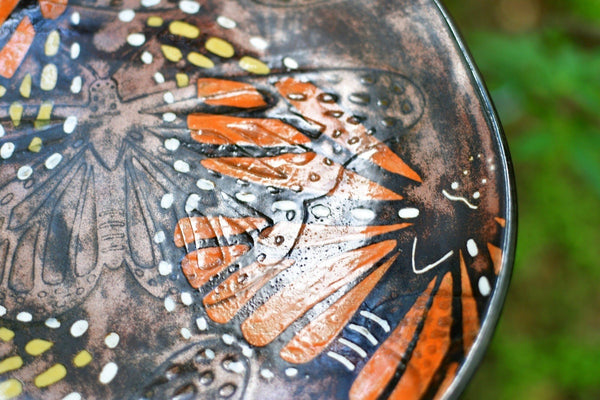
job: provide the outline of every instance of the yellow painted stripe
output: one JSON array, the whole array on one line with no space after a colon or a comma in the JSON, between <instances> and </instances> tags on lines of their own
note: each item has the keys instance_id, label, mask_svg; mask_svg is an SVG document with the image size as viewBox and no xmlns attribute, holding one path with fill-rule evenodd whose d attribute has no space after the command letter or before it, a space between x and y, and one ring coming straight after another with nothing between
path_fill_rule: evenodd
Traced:
<instances>
[{"instance_id":1,"label":"yellow painted stripe","mask_svg":"<svg viewBox=\"0 0 600 400\"><path fill-rule=\"evenodd\" d=\"M39 388L47 387L63 379L67 375L67 371L65 367L61 364L56 364L34 378L34 384Z\"/></svg>"},{"instance_id":2,"label":"yellow painted stripe","mask_svg":"<svg viewBox=\"0 0 600 400\"><path fill-rule=\"evenodd\" d=\"M0 85L0 98L4 96L7 90L6 89L4 86Z\"/></svg>"},{"instance_id":3,"label":"yellow painted stripe","mask_svg":"<svg viewBox=\"0 0 600 400\"><path fill-rule=\"evenodd\" d=\"M10 399L14 398L18 396L22 393L22 386L21 382L16 379L9 379L0 383L0 399Z\"/></svg>"},{"instance_id":4,"label":"yellow painted stripe","mask_svg":"<svg viewBox=\"0 0 600 400\"><path fill-rule=\"evenodd\" d=\"M60 36L58 32L59 31L54 30L49 34L45 43L45 55L48 56L52 56L56 55L59 49L60 43Z\"/></svg>"},{"instance_id":5,"label":"yellow painted stripe","mask_svg":"<svg viewBox=\"0 0 600 400\"><path fill-rule=\"evenodd\" d=\"M53 103L48 101L41 104L38 115L34 124L35 128L40 129L49 124L53 107Z\"/></svg>"},{"instance_id":6,"label":"yellow painted stripe","mask_svg":"<svg viewBox=\"0 0 600 400\"><path fill-rule=\"evenodd\" d=\"M150 16L147 21L147 25L151 27L158 27L162 26L164 22L162 18L158 16Z\"/></svg>"},{"instance_id":7,"label":"yellow painted stripe","mask_svg":"<svg viewBox=\"0 0 600 400\"><path fill-rule=\"evenodd\" d=\"M207 41L205 45L206 49L212 53L224 58L228 58L232 57L235 53L233 46L228 42L222 39L214 37L210 37Z\"/></svg>"},{"instance_id":8,"label":"yellow painted stripe","mask_svg":"<svg viewBox=\"0 0 600 400\"><path fill-rule=\"evenodd\" d=\"M79 368L83 367L89 364L93 359L92 355L86 350L82 350L74 357L73 362L74 365Z\"/></svg>"},{"instance_id":9,"label":"yellow painted stripe","mask_svg":"<svg viewBox=\"0 0 600 400\"><path fill-rule=\"evenodd\" d=\"M27 343L25 347L25 351L29 354L33 356L37 356L42 354L53 346L53 342L48 341L43 339L33 339ZM39 144L40 149L42 143L40 138ZM30 146L30 151L35 151L31 149L31 144ZM39 152L39 148L37 151ZM32 142L33 144L33 139Z\"/></svg>"},{"instance_id":10,"label":"yellow painted stripe","mask_svg":"<svg viewBox=\"0 0 600 400\"><path fill-rule=\"evenodd\" d=\"M205 56L199 53L195 52L190 52L192 53L189 53L187 58L190 63L197 66L204 68L210 68L214 67L214 64L212 60Z\"/></svg>"},{"instance_id":11,"label":"yellow painted stripe","mask_svg":"<svg viewBox=\"0 0 600 400\"><path fill-rule=\"evenodd\" d=\"M183 57L181 50L173 46L165 45L161 45L161 49L163 54L169 61L176 62L180 61Z\"/></svg>"},{"instance_id":12,"label":"yellow painted stripe","mask_svg":"<svg viewBox=\"0 0 600 400\"><path fill-rule=\"evenodd\" d=\"M183 73L177 73L176 76L176 80L177 86L181 88L183 87L187 87L189 84L189 78L187 74Z\"/></svg>"},{"instance_id":13,"label":"yellow painted stripe","mask_svg":"<svg viewBox=\"0 0 600 400\"><path fill-rule=\"evenodd\" d=\"M23 365L23 361L21 357L17 355L18 356L13 356L0 361L0 374L18 369Z\"/></svg>"},{"instance_id":14,"label":"yellow painted stripe","mask_svg":"<svg viewBox=\"0 0 600 400\"><path fill-rule=\"evenodd\" d=\"M42 74L40 84L40 88L45 91L50 91L54 89L56 85L58 77L58 71L56 65L52 64L48 64L43 67Z\"/></svg>"},{"instance_id":15,"label":"yellow painted stripe","mask_svg":"<svg viewBox=\"0 0 600 400\"><path fill-rule=\"evenodd\" d=\"M185 22L181 21L173 21L169 26L169 30L172 34L180 36L191 39L197 38L200 34L200 30L195 26Z\"/></svg>"},{"instance_id":16,"label":"yellow painted stripe","mask_svg":"<svg viewBox=\"0 0 600 400\"><path fill-rule=\"evenodd\" d=\"M13 339L15 335L15 333L11 330L7 328L3 327L0 327L0 340L7 342Z\"/></svg>"},{"instance_id":17,"label":"yellow painted stripe","mask_svg":"<svg viewBox=\"0 0 600 400\"><path fill-rule=\"evenodd\" d=\"M251 73L261 75L265 75L270 73L270 68L265 64L259 60L255 58L247 56L245 56L240 59L239 64L241 68Z\"/></svg>"},{"instance_id":18,"label":"yellow painted stripe","mask_svg":"<svg viewBox=\"0 0 600 400\"><path fill-rule=\"evenodd\" d=\"M22 97L27 98L29 98L31 94L32 83L32 79L30 74L28 73L23 79L20 86L19 91Z\"/></svg>"},{"instance_id":19,"label":"yellow painted stripe","mask_svg":"<svg viewBox=\"0 0 600 400\"><path fill-rule=\"evenodd\" d=\"M21 120L23 113L23 106L19 102L15 102L13 103L12 103L9 109L9 114L14 126L17 127L21 124Z\"/></svg>"}]
</instances>

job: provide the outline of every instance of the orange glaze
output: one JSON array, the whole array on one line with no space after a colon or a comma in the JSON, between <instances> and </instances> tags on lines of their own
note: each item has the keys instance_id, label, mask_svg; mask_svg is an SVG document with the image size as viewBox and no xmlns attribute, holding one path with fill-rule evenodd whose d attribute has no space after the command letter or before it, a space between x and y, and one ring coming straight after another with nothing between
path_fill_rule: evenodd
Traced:
<instances>
[{"instance_id":1,"label":"orange glaze","mask_svg":"<svg viewBox=\"0 0 600 400\"><path fill-rule=\"evenodd\" d=\"M498 275L500 272L502 265L502 249L493 245L489 242L487 245L490 255L494 269L495 274Z\"/></svg>"},{"instance_id":2,"label":"orange glaze","mask_svg":"<svg viewBox=\"0 0 600 400\"><path fill-rule=\"evenodd\" d=\"M263 96L251 85L246 83L228 80L209 78L203 78L197 80L198 94L198 98L204 98L205 104L220 106L227 106L246 109L266 106Z\"/></svg>"},{"instance_id":3,"label":"orange glaze","mask_svg":"<svg viewBox=\"0 0 600 400\"><path fill-rule=\"evenodd\" d=\"M417 182L421 182L420 176L406 164L386 145L373 136L368 135L366 128L360 123L352 123L352 116L343 112L335 102L326 100L327 94L311 83L298 81L292 78L286 78L275 84L280 93L288 102L294 106L305 119L322 127L323 133L342 146L357 154L372 151L370 158L375 164L391 172L404 176Z\"/></svg>"},{"instance_id":4,"label":"orange glaze","mask_svg":"<svg viewBox=\"0 0 600 400\"><path fill-rule=\"evenodd\" d=\"M26 15L19 24L16 30L4 47L0 52L0 76L7 78L11 78L15 73L22 62L34 39L36 32L29 18Z\"/></svg>"},{"instance_id":5,"label":"orange glaze","mask_svg":"<svg viewBox=\"0 0 600 400\"><path fill-rule=\"evenodd\" d=\"M454 380L458 369L458 363L451 363L448 367L444 379L441 384L433 400L441 400L449 387Z\"/></svg>"},{"instance_id":6,"label":"orange glaze","mask_svg":"<svg viewBox=\"0 0 600 400\"><path fill-rule=\"evenodd\" d=\"M254 158L250 157L229 157L208 159L202 160L201 164L206 168L235 178L266 186L272 186L299 191L305 191L319 195L335 195L353 199L386 200L401 200L401 196L378 184L353 172L345 170L342 166L316 153L309 152L298 154L285 154L273 157Z\"/></svg>"},{"instance_id":7,"label":"orange glaze","mask_svg":"<svg viewBox=\"0 0 600 400\"><path fill-rule=\"evenodd\" d=\"M188 119L188 127L192 130L191 137L198 142L202 143L220 145L234 144L238 145L271 146L286 146L310 143L309 139L293 127L277 119L241 118L220 115L202 114L189 114Z\"/></svg>"},{"instance_id":8,"label":"orange glaze","mask_svg":"<svg viewBox=\"0 0 600 400\"><path fill-rule=\"evenodd\" d=\"M395 240L389 240L344 253L334 258L321 262L310 271L304 274L302 278L293 282L279 291L242 323L241 329L246 340L251 344L257 346L264 346L270 343L294 322L311 308L343 287L358 278L394 249L397 243Z\"/></svg>"},{"instance_id":9,"label":"orange glaze","mask_svg":"<svg viewBox=\"0 0 600 400\"><path fill-rule=\"evenodd\" d=\"M226 323L266 284L274 277L294 264L293 260L285 259L275 264L267 265L257 262L247 266L237 271L228 278L221 284L207 295L203 300L208 316L214 321L220 323Z\"/></svg>"},{"instance_id":10,"label":"orange glaze","mask_svg":"<svg viewBox=\"0 0 600 400\"><path fill-rule=\"evenodd\" d=\"M390 380L394 377L397 367L402 361L408 347L413 339L419 324L425 316L427 304L435 284L435 278L428 286L426 290L418 297L414 304L397 326L389 337L377 350L363 368L355 380L349 393L350 400L376 400L384 391Z\"/></svg>"},{"instance_id":11,"label":"orange glaze","mask_svg":"<svg viewBox=\"0 0 600 400\"><path fill-rule=\"evenodd\" d=\"M267 221L261 218L255 218L251 217L243 218L231 218L219 216L220 217L190 217L179 220L174 233L174 241L177 247L182 247L188 244L194 243L198 240L232 236L247 232L254 230L258 230L267 226Z\"/></svg>"},{"instance_id":12,"label":"orange glaze","mask_svg":"<svg viewBox=\"0 0 600 400\"><path fill-rule=\"evenodd\" d=\"M200 249L187 254L181 262L183 272L191 286L195 288L199 288L207 282L214 276L224 270L249 250L249 246L245 245L214 247Z\"/></svg>"},{"instance_id":13,"label":"orange glaze","mask_svg":"<svg viewBox=\"0 0 600 400\"><path fill-rule=\"evenodd\" d=\"M14 9L19 2L21 0L2 0L0 3L0 27L2 24L8 17Z\"/></svg>"},{"instance_id":14,"label":"orange glaze","mask_svg":"<svg viewBox=\"0 0 600 400\"><path fill-rule=\"evenodd\" d=\"M356 312L366 298L397 258L397 254L379 267L354 288L338 300L325 311L300 330L286 346L281 349L280 354L281 358L289 362L298 364L309 362L322 352L340 333Z\"/></svg>"},{"instance_id":15,"label":"orange glaze","mask_svg":"<svg viewBox=\"0 0 600 400\"><path fill-rule=\"evenodd\" d=\"M41 12L44 18L51 19L55 19L64 13L67 7L69 0L39 0Z\"/></svg>"},{"instance_id":16,"label":"orange glaze","mask_svg":"<svg viewBox=\"0 0 600 400\"><path fill-rule=\"evenodd\" d=\"M460 253L461 283L462 318L463 330L463 346L465 355L467 354L475 340L479 331L480 326L477 307L469 277L467 272L467 268L461 251Z\"/></svg>"}]
</instances>

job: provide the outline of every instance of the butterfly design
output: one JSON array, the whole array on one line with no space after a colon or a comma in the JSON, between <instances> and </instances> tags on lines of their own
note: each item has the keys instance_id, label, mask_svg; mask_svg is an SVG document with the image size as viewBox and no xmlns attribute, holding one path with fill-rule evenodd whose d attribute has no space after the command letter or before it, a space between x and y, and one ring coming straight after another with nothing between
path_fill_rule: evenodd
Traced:
<instances>
[{"instance_id":1,"label":"butterfly design","mask_svg":"<svg viewBox=\"0 0 600 400\"><path fill-rule=\"evenodd\" d=\"M0 68L0 86L9 88L0 99L0 168L0 304L9 311L4 318L15 319L25 310L37 320L66 313L86 300L108 270L129 274L151 297L163 299L192 287L207 319L222 331L234 330L252 347L271 349L279 363L296 366L324 363L354 375L347 392L351 398L424 398L441 394L451 382L473 344L502 260L502 252L495 244L505 221L499 217L481 235L480 226L455 222L494 218L483 201L494 202L492 195L465 197L449 179L421 161L414 164L413 148L404 146L406 137L426 128L427 95L407 77L397 72L367 68L298 68L296 61L284 58L282 67L272 69L273 58L259 56L263 42L255 39L255 50L243 46L236 32L220 37L223 27L181 7L136 8L72 1L51 12L38 8L16 10L11 18L24 24L6 32L0 43L20 54L21 62ZM195 380L186 369L173 380L161 378L196 356L198 346L191 346L159 366L145 390L176 395L199 392L185 382ZM477 155L470 161L477 172L490 162ZM26 47L9 44L16 32L23 35Z\"/></svg>"}]
</instances>

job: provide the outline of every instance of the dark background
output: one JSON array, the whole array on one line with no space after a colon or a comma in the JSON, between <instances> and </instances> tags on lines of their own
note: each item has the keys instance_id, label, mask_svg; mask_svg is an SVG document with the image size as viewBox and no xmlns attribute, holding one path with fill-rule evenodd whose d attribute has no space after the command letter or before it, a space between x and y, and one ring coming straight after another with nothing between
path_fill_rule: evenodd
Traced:
<instances>
[{"instance_id":1,"label":"dark background","mask_svg":"<svg viewBox=\"0 0 600 400\"><path fill-rule=\"evenodd\" d=\"M462 397L467 400L524 399L529 400L600 399L600 0L442 0L458 26L485 80L503 124L515 168L519 205L519 230L513 278L501 320L484 361Z\"/></svg>"}]
</instances>

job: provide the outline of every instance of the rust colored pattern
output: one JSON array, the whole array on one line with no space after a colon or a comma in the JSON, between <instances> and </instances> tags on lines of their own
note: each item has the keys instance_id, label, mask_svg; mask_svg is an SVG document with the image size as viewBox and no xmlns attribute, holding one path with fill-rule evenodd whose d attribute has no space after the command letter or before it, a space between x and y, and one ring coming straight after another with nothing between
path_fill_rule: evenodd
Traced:
<instances>
[{"instance_id":1,"label":"rust colored pattern","mask_svg":"<svg viewBox=\"0 0 600 400\"><path fill-rule=\"evenodd\" d=\"M7 78L11 78L15 73L21 64L31 45L35 36L35 30L29 18L28 17L24 17L19 24L16 30L0 52L0 76Z\"/></svg>"},{"instance_id":2,"label":"rust colored pattern","mask_svg":"<svg viewBox=\"0 0 600 400\"><path fill-rule=\"evenodd\" d=\"M198 240L201 240L226 236L233 236L246 232L260 229L266 226L265 219L248 217L244 218L212 217L188 217L180 220L175 228L174 237L175 244L179 247L194 243Z\"/></svg>"},{"instance_id":3,"label":"rust colored pattern","mask_svg":"<svg viewBox=\"0 0 600 400\"><path fill-rule=\"evenodd\" d=\"M493 245L494 244L488 243L487 246L489 253L491 257L494 268L494 271L497 276L500 272L502 264L502 249Z\"/></svg>"},{"instance_id":4,"label":"rust colored pattern","mask_svg":"<svg viewBox=\"0 0 600 400\"><path fill-rule=\"evenodd\" d=\"M226 106L246 109L266 106L266 103L262 95L251 85L246 83L235 81L221 79L207 78L203 78L197 80L198 97L203 99L206 104L218 106Z\"/></svg>"},{"instance_id":5,"label":"rust colored pattern","mask_svg":"<svg viewBox=\"0 0 600 400\"><path fill-rule=\"evenodd\" d=\"M64 13L67 7L69 0L39 0L41 11L43 16L48 19L55 19Z\"/></svg>"},{"instance_id":6,"label":"rust colored pattern","mask_svg":"<svg viewBox=\"0 0 600 400\"><path fill-rule=\"evenodd\" d=\"M248 251L249 247L245 245L235 245L235 246L203 248L189 253L185 256L181 263L182 270L191 286L196 289L207 283L212 277L218 274L228 267L240 257Z\"/></svg>"}]
</instances>

